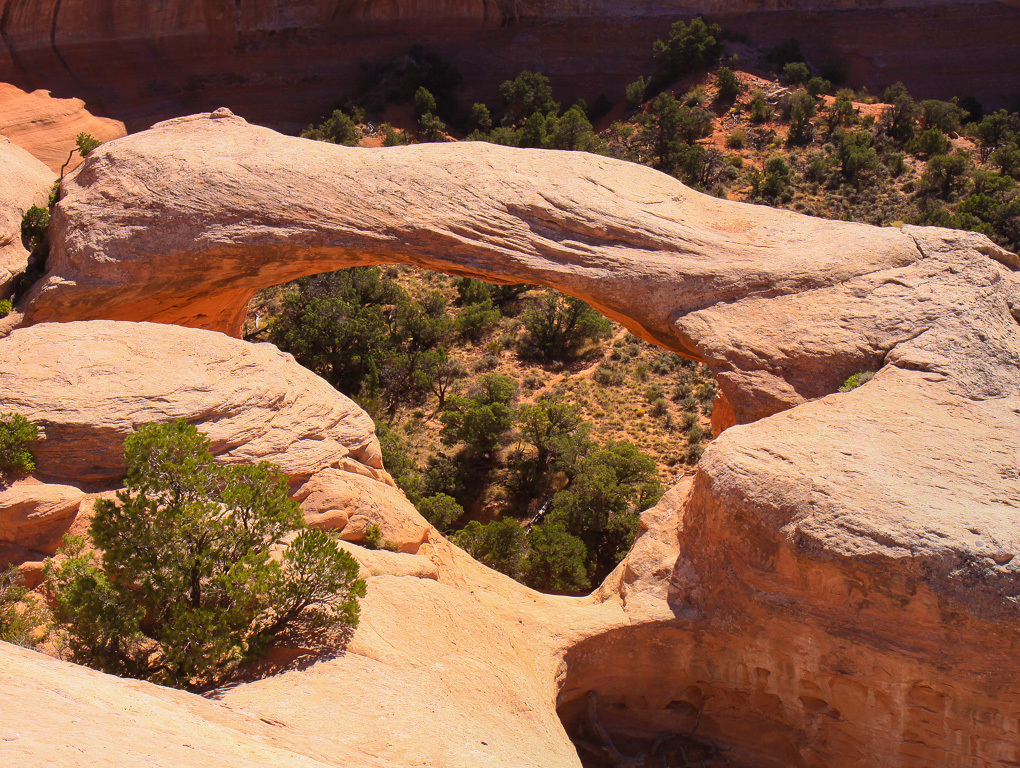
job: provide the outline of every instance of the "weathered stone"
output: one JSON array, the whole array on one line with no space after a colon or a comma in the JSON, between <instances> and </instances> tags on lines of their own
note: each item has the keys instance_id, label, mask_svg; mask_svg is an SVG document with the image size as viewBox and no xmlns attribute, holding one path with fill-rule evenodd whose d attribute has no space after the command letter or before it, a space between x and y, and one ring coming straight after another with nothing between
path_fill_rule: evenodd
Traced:
<instances>
[{"instance_id":1,"label":"weathered stone","mask_svg":"<svg viewBox=\"0 0 1020 768\"><path fill-rule=\"evenodd\" d=\"M709 199L651 170L575 153L520 151L475 144L366 151L301 142L223 116L182 119L101 150L77 171L58 214L54 268L27 318L140 317L235 330L246 296L260 285L350 264L401 261L506 281L547 284L581 296L646 337L710 364L737 421L707 449L694 477L642 516L643 535L611 578L588 599L541 596L476 563L426 527L413 555L373 556L363 620L345 655L230 689L223 699L272 720L299 722L301 738L325 739L338 756L387 765L578 765L568 737L598 738L587 719L592 691L601 720L626 753L659 749L656 759L720 753L733 765L820 768L975 766L1020 764L1015 713L1020 711L1020 574L1017 562L1020 498L1020 296L1017 258L979 236L936 229L878 229ZM323 475L305 489L308 517L339 526L343 512L329 497L333 462L311 462ZM0 343L0 354L58 326L78 332L128 324L84 323L22 329ZM270 353L199 330L168 331L229 346L232 358ZM850 393L835 392L851 373L878 371L872 380ZM405 513L389 502L363 517L363 525ZM57 711L32 728L58 728L71 714ZM246 391L217 390L248 408ZM350 713L344 729L335 729L335 712ZM349 472L345 485L376 482ZM31 388L56 377L37 373Z\"/></svg>"},{"instance_id":2,"label":"weathered stone","mask_svg":"<svg viewBox=\"0 0 1020 768\"><path fill-rule=\"evenodd\" d=\"M39 161L23 149L0 135L0 229L0 299L8 299L15 288L15 279L25 271L29 254L22 244L21 225L24 214L33 205L45 205L54 180L53 174Z\"/></svg>"},{"instance_id":3,"label":"weathered stone","mask_svg":"<svg viewBox=\"0 0 1020 768\"><path fill-rule=\"evenodd\" d=\"M30 478L0 488L0 542L10 542L48 554L53 554L61 539L75 516L84 497L84 493L77 488L63 485L43 484Z\"/></svg>"},{"instance_id":4,"label":"weathered stone","mask_svg":"<svg viewBox=\"0 0 1020 768\"><path fill-rule=\"evenodd\" d=\"M10 84L0 82L0 133L44 163L55 175L66 165L66 170L72 170L83 160L77 150L76 137L83 133L104 142L123 137L126 133L123 122L94 116L88 112L80 99L54 99L47 90L38 90L28 93Z\"/></svg>"},{"instance_id":5,"label":"weathered stone","mask_svg":"<svg viewBox=\"0 0 1020 768\"><path fill-rule=\"evenodd\" d=\"M72 324L46 324L18 330L0 341L0 412L17 411L39 426L43 434L32 446L39 477L87 482L115 483L123 474L123 438L146 422L182 419L197 425L210 439L213 453L229 463L269 460L293 477L302 478L351 458L369 467L381 468L381 455L371 419L358 406L271 345L244 343L219 334L164 325L99 322Z\"/></svg>"}]
</instances>

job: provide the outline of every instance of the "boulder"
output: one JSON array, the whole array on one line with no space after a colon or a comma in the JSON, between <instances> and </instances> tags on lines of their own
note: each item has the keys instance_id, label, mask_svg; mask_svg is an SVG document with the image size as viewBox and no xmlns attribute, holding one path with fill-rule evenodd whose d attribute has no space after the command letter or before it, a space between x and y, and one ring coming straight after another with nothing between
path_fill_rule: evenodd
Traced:
<instances>
[{"instance_id":1,"label":"boulder","mask_svg":"<svg viewBox=\"0 0 1020 768\"><path fill-rule=\"evenodd\" d=\"M85 494L77 488L71 486L41 483L30 478L0 488L0 543L9 542L47 554L52 555L77 512Z\"/></svg>"},{"instance_id":2,"label":"boulder","mask_svg":"<svg viewBox=\"0 0 1020 768\"><path fill-rule=\"evenodd\" d=\"M32 447L39 477L83 483L115 483L125 474L122 454L124 437L145 422L182 419L195 424L210 438L213 453L227 463L269 460L297 480L350 459L369 468L381 469L381 455L372 420L354 403L270 344L249 344L215 333L156 324L103 322L46 324L18 330L0 341L0 357L6 362L0 372L0 412L17 411L39 426L43 435Z\"/></svg>"},{"instance_id":3,"label":"boulder","mask_svg":"<svg viewBox=\"0 0 1020 768\"><path fill-rule=\"evenodd\" d=\"M393 486L348 470L329 467L318 472L294 491L293 497L301 503L307 526L327 530L341 530L343 540L363 542L368 526L378 526L382 546L389 547L401 552L416 552L425 538L429 526L400 490Z\"/></svg>"}]
</instances>

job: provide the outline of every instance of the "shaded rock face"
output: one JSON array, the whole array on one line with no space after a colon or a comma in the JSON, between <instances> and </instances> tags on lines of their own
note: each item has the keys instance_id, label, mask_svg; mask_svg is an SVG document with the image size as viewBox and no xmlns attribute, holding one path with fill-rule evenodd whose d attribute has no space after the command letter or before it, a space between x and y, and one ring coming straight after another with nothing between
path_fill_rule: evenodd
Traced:
<instances>
[{"instance_id":1,"label":"shaded rock face","mask_svg":"<svg viewBox=\"0 0 1020 768\"><path fill-rule=\"evenodd\" d=\"M93 116L85 108L81 99L55 99L46 91L25 92L12 85L0 82L0 133L44 163L56 174L66 165L66 170L75 169L82 159L77 151L75 139L81 133L89 134L103 142L124 136L126 132L122 122Z\"/></svg>"},{"instance_id":2,"label":"shaded rock face","mask_svg":"<svg viewBox=\"0 0 1020 768\"><path fill-rule=\"evenodd\" d=\"M33 205L45 205L54 177L47 167L25 150L0 136L0 235L0 299L8 299L14 290L17 278L26 270L29 255L22 243L21 230L22 216Z\"/></svg>"},{"instance_id":3,"label":"shaded rock face","mask_svg":"<svg viewBox=\"0 0 1020 768\"><path fill-rule=\"evenodd\" d=\"M0 356L27 371L28 381L0 378L0 410L20 410L44 423L40 469L58 467L59 454L92 471L60 437L110 422L125 434L134 415L184 416L235 436L214 438L227 460L272 457L301 479L294 492L324 528L389 522L391 531L412 530L403 552L359 557L370 583L362 620L346 654L222 691L227 713L251 712L280 726L276 742L333 765L578 766L570 737L599 744L588 701L621 754L715 760L737 766L972 768L1020 763L1016 714L1020 709L1020 526L1020 327L1016 258L979 236L934 228L877 229L711 199L649 169L582 154L517 150L474 143L357 151L287 138L222 113L178 120L104 146L75 172L56 214L52 271L22 306L29 325L0 341ZM580 296L650 340L710 364L731 407L693 476L641 516L642 532L620 567L588 598L542 596L484 568L426 526L403 525L377 462L304 447L294 430L315 422L301 401L333 414L340 397L271 348L172 323L236 332L244 303L256 287L338 267L395 261L503 281L545 284ZM57 409L52 382L86 374L98 384ZM31 740L78 715L56 707L23 728ZM219 723L228 714L197 699L176 700L204 722ZM149 384L142 372L169 358L181 363L165 385ZM278 421L260 398L293 391L300 395ZM872 381L849 393L834 393L844 378L861 370L878 370ZM264 740L264 730L244 727L230 735L231 750ZM92 732L121 727L129 709L99 714ZM177 732L163 732L130 748L140 758ZM94 404L105 389L133 399L127 407ZM0 755L29 756L17 742L0 742ZM75 320L104 316L123 320L159 320L160 324ZM48 667L50 686L71 672ZM119 688L129 703L147 691ZM262 415L246 429L248 408ZM69 360L43 369L58 352ZM0 698L0 718L15 704Z\"/></svg>"},{"instance_id":4,"label":"shaded rock face","mask_svg":"<svg viewBox=\"0 0 1020 768\"><path fill-rule=\"evenodd\" d=\"M809 0L781 1L713 0L664 7L630 0L581 4L552 0L450 0L406 3L336 2L329 1L234 3L226 0L168 1L154 9L116 0L4 0L0 7L0 79L27 89L42 88L83 97L102 113L118 117L136 131L169 116L227 105L256 122L296 131L315 120L358 83L360 62L386 62L418 42L440 51L477 81L476 90L463 94L467 104L479 98L494 100L498 83L527 68L553 75L563 99L593 98L602 92L619 99L626 84L649 70L652 40L664 36L675 17L703 13L767 46L796 35L816 63L840 62L858 82L875 89L903 79L920 98L974 94L987 104L1005 105L1016 94L1020 76L1016 53L1020 20L1013 3L976 0L966 3L911 0Z\"/></svg>"}]
</instances>

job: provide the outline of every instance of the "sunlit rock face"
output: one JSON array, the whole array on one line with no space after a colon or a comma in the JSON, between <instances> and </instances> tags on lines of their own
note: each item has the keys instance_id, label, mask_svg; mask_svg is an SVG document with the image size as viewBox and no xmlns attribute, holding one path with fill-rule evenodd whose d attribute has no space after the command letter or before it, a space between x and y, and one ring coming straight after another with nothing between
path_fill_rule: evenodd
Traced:
<instances>
[{"instance_id":1,"label":"sunlit rock face","mask_svg":"<svg viewBox=\"0 0 1020 768\"><path fill-rule=\"evenodd\" d=\"M327 765L576 766L596 752L625 765L699 760L737 766L972 768L1020 763L1018 728L1020 394L1017 259L980 236L928 228L880 229L711 199L647 168L584 154L512 149L472 143L358 150L287 138L223 112L183 118L103 146L70 177L55 218L50 271L21 305L24 325L0 342L0 354L26 373L0 377L0 411L24 408L46 428L39 464L66 485L95 432L97 457L112 456L104 425L182 416L218 435L240 435L223 460L276 459L293 477L310 519L355 532L371 518L412 533L399 553L356 552L370 581L361 624L345 653L222 691L220 704L177 694L154 702L151 687L92 677L104 696L123 697L124 708L93 708L87 736L78 726L81 708L64 703L40 708L0 750L26 765L41 764L40 739L79 740L93 756L136 724L136 705L181 709L221 752L275 748ZM541 595L481 566L393 502L360 410L339 417L334 462L297 438L339 407L339 395L272 348L234 340L248 296L262 286L345 266L393 261L497 280L548 285L583 298L649 340L708 363L733 409L693 475L642 516L642 532L625 560L597 591L584 599ZM2 721L22 716L19 701L48 701L84 673L4 647L23 695L0 698ZM184 736L163 718L160 727L126 745L117 758L147 756ZM133 399L105 410L89 405L103 390L91 380ZM868 383L846 394L835 391L850 373L878 371ZM72 423L84 445L53 452ZM59 402L49 382L76 377ZM279 754L253 751L252 764L272 764ZM167 381L147 383L140 371L158 368ZM349 514L347 503L361 504L375 516ZM254 392L274 376L290 382ZM317 403L312 419L299 403ZM78 361L99 354L92 370Z\"/></svg>"}]
</instances>

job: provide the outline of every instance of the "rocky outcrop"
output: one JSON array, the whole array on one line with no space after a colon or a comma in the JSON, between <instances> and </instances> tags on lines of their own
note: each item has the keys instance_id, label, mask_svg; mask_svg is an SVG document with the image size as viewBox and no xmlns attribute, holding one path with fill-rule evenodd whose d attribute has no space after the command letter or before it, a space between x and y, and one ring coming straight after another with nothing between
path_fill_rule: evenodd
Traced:
<instances>
[{"instance_id":1,"label":"rocky outcrop","mask_svg":"<svg viewBox=\"0 0 1020 768\"><path fill-rule=\"evenodd\" d=\"M53 174L39 161L26 151L0 136L0 167L3 171L0 175L0 299L8 299L14 290L16 278L26 270L29 254L22 244L21 227L23 215L32 205L45 205L54 180Z\"/></svg>"},{"instance_id":2,"label":"rocky outcrop","mask_svg":"<svg viewBox=\"0 0 1020 768\"><path fill-rule=\"evenodd\" d=\"M428 527L406 552L359 556L370 583L361 624L345 653L221 691L225 705L255 713L337 765L577 766L572 739L602 754L653 755L660 763L811 768L994 766L1020 763L1015 713L1020 710L1020 526L1020 415L1019 261L983 237L934 228L879 229L714 200L651 170L598 157L470 144L358 150L288 139L224 113L175 121L101 149L75 173L56 215L52 271L24 306L27 322L102 316L237 330L242 305L255 287L341 266L398 261L503 281L548 284L584 298L646 338L710 364L733 411L692 477L641 517L643 531L621 566L587 599L539 595L477 564ZM0 380L46 429L71 423L45 395L34 405L32 392L90 367L81 360L45 374L31 367L62 332L64 356L77 334L101 351L141 328L161 356L189 364L190 339L201 339L208 366L150 389L137 369L101 354L89 375L102 382L108 368L147 396L123 410L80 408L84 421L127 426L135 414L187 415L196 396L175 382L218 373L210 429L239 420L241 407L266 412L245 382L292 363L280 354L206 331L136 323L72 322L20 328L0 344L0 354L29 370L30 383ZM339 464L324 459L299 488L309 516L327 527L349 525L357 516L328 498ZM231 461L272 455L289 461L289 437L264 447L262 417L248 438L218 449ZM27 734L59 732L74 714L57 707L24 727ZM343 476L353 498L381 467L365 460L366 472ZM845 377L867 369L878 373L856 391L836 392ZM389 519L386 506L363 514L365 522Z\"/></svg>"},{"instance_id":3,"label":"rocky outcrop","mask_svg":"<svg viewBox=\"0 0 1020 768\"><path fill-rule=\"evenodd\" d=\"M349 457L369 467L382 467L373 421L352 402L271 345L246 345L222 335L168 326L95 322L69 325L49 324L18 330L0 342L0 356L6 362L0 374L0 412L17 411L39 426L43 435L33 447L39 477L90 483L112 483L124 475L123 439L142 423L180 419L203 426L215 455L230 463L270 460L293 478L306 478Z\"/></svg>"},{"instance_id":4,"label":"rocky outcrop","mask_svg":"<svg viewBox=\"0 0 1020 768\"><path fill-rule=\"evenodd\" d=\"M77 512L85 494L78 488L53 484L46 484L30 479L13 483L5 487L0 487L0 547L5 542L16 542L19 546L52 555Z\"/></svg>"},{"instance_id":5,"label":"rocky outcrop","mask_svg":"<svg viewBox=\"0 0 1020 768\"><path fill-rule=\"evenodd\" d=\"M97 111L127 121L131 130L140 130L165 117L228 105L255 122L296 131L321 118L343 94L351 95L361 81L361 63L378 64L405 55L415 42L439 51L472 77L463 104L480 98L495 102L499 83L527 68L551 75L567 104L581 96L591 101L601 93L621 99L625 85L650 69L652 40L664 36L675 17L706 14L766 48L793 35L801 40L808 55L820 66L834 63L850 71L855 84L877 89L903 79L919 97L977 96L988 105L1003 106L1015 96L1020 79L1015 44L1020 23L1014 2L981 0L966 2L907 0L704 0L664 6L632 0L581 4L554 0L448 0L426 3L309 0L299 3L232 3L225 0L168 0L151 13L121 0L4 0L0 5L0 79L26 89L42 88L83 97Z\"/></svg>"},{"instance_id":6,"label":"rocky outcrop","mask_svg":"<svg viewBox=\"0 0 1020 768\"><path fill-rule=\"evenodd\" d=\"M90 115L81 99L57 99L50 96L49 92L40 90L27 93L10 84L0 82L0 135L6 136L10 141L26 150L56 173L66 164L66 170L74 169L82 160L77 151L75 139L81 133L89 134L103 143L127 135L122 122Z\"/></svg>"},{"instance_id":7,"label":"rocky outcrop","mask_svg":"<svg viewBox=\"0 0 1020 768\"><path fill-rule=\"evenodd\" d=\"M41 436L31 447L37 463L35 476L49 484L18 483L0 493L0 539L49 554L73 522L83 494L67 482L86 488L117 487L124 472L123 439L142 423L183 419L198 426L210 439L213 454L226 463L273 462L293 479L295 498L302 503L310 526L341 530L344 538L361 541L369 524L379 524L385 542L403 551L415 552L429 528L383 470L373 421L355 404L271 345L250 345L216 333L164 325L99 321L86 323L46 324L18 330L0 341L0 413L18 412L40 427Z\"/></svg>"}]
</instances>

